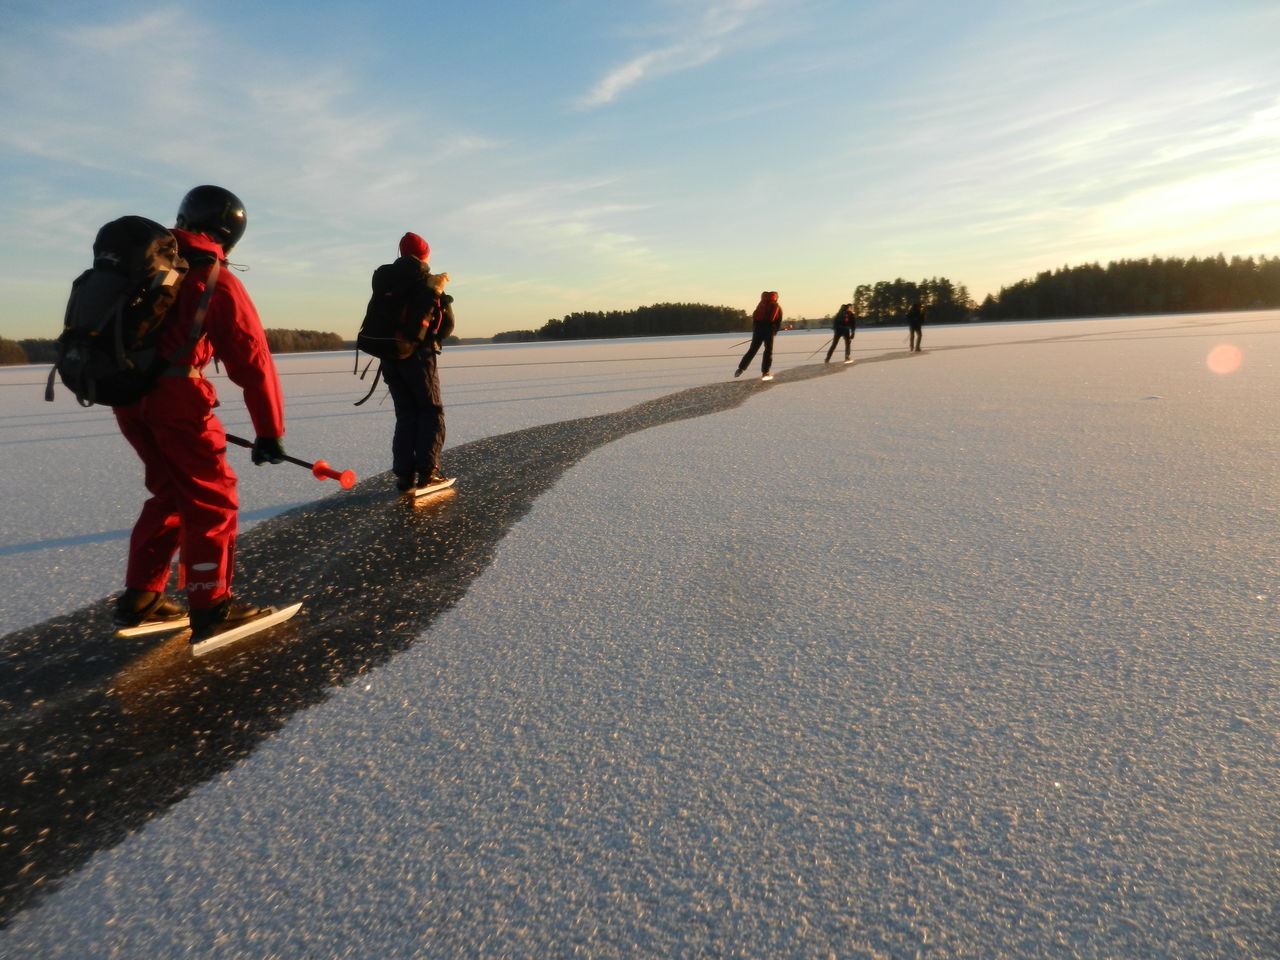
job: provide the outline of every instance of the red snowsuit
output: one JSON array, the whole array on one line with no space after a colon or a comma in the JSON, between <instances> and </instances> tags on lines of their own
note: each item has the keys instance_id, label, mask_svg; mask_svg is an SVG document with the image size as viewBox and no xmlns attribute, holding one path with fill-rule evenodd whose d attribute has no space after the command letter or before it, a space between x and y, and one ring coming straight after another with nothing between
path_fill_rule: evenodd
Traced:
<instances>
[{"instance_id":1,"label":"red snowsuit","mask_svg":"<svg viewBox=\"0 0 1280 960\"><path fill-rule=\"evenodd\" d=\"M145 465L145 486L150 493L132 530L125 586L139 590L163 592L175 553L179 556L190 609L209 609L230 596L238 515L237 479L225 458L225 429L212 411L218 402L214 388L202 373L215 354L232 381L241 388L257 437L284 437L281 388L257 311L239 279L227 267L221 245L209 237L174 228L182 255L195 258L162 334L161 349L176 364L151 393L135 404L115 409L118 425ZM213 264L198 262L213 256L222 262L203 322L203 334L191 349L190 330Z\"/></svg>"}]
</instances>

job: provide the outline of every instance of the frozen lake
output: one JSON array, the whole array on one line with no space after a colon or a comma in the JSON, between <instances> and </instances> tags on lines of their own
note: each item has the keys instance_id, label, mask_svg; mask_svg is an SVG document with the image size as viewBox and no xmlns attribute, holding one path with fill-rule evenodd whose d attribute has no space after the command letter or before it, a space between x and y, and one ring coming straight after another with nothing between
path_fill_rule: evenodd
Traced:
<instances>
[{"instance_id":1,"label":"frozen lake","mask_svg":"<svg viewBox=\"0 0 1280 960\"><path fill-rule=\"evenodd\" d=\"M733 381L734 405L624 434L578 458L499 542L492 560L411 647L291 717L250 755L87 864L0 932L0 955L64 957L1008 957L1273 957L1280 954L1275 812L1280 801L1276 453L1280 446L1280 311L926 328L924 354L906 354L904 330L860 331L853 365L810 375L829 334L794 332L779 337L773 385ZM143 497L137 469L108 412L43 402L41 369L0 369L7 497L0 557L6 587L0 629L14 631L117 591L127 533ZM448 349L442 367L451 449L530 427L610 414L731 377L740 336ZM357 408L349 354L281 358L291 453L374 476L387 468L390 406ZM248 526L337 490L295 467L252 468L245 454L237 463ZM224 422L243 434L248 417L224 380Z\"/></svg>"}]
</instances>

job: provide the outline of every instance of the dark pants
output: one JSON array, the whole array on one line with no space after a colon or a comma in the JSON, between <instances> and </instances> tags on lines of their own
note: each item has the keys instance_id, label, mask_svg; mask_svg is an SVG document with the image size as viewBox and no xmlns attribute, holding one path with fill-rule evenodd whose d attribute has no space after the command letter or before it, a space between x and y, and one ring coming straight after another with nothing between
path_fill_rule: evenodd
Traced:
<instances>
[{"instance_id":1,"label":"dark pants","mask_svg":"<svg viewBox=\"0 0 1280 960\"><path fill-rule=\"evenodd\" d=\"M833 339L825 357L825 361L829 361L840 339L843 338L845 345L844 354L846 360L850 358L851 352L851 341L853 337L853 329L835 329Z\"/></svg>"},{"instance_id":2,"label":"dark pants","mask_svg":"<svg viewBox=\"0 0 1280 960\"><path fill-rule=\"evenodd\" d=\"M424 479L438 466L440 453L445 439L445 423L435 353L420 351L403 360L383 361L381 367L383 376L392 397L396 418L392 444L392 469L398 479L411 481L416 473Z\"/></svg>"},{"instance_id":3,"label":"dark pants","mask_svg":"<svg viewBox=\"0 0 1280 960\"><path fill-rule=\"evenodd\" d=\"M922 329L920 325L909 325L909 352L919 351L921 349Z\"/></svg>"},{"instance_id":4,"label":"dark pants","mask_svg":"<svg viewBox=\"0 0 1280 960\"><path fill-rule=\"evenodd\" d=\"M751 344L738 366L738 371L745 371L761 346L764 347L761 370L762 375L770 373L775 329L773 323L753 322Z\"/></svg>"}]
</instances>

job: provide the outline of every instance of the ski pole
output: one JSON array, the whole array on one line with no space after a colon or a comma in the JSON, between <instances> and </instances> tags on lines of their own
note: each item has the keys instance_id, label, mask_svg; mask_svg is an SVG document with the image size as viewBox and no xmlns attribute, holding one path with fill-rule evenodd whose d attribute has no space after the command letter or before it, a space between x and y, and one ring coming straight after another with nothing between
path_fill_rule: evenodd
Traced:
<instances>
[{"instance_id":1,"label":"ski pole","mask_svg":"<svg viewBox=\"0 0 1280 960\"><path fill-rule=\"evenodd\" d=\"M318 480L333 479L339 482L343 489L349 489L356 484L356 474L350 469L341 471L331 468L325 460L318 460L313 463L291 456L285 455L283 459L288 462L308 468ZM243 447L252 449L254 445L252 441L235 435L227 434L225 439L230 443Z\"/></svg>"}]
</instances>

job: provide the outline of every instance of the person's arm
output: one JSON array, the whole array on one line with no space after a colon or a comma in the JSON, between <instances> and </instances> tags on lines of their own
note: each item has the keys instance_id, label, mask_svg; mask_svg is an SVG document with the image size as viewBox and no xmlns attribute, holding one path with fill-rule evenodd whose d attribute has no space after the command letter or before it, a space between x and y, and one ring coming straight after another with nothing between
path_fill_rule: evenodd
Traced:
<instances>
[{"instance_id":1,"label":"person's arm","mask_svg":"<svg viewBox=\"0 0 1280 960\"><path fill-rule=\"evenodd\" d=\"M278 377L258 313L239 280L224 269L212 298L205 323L205 329L216 356L223 364L229 378L244 392L244 400L257 436L280 440L285 434L282 393Z\"/></svg>"},{"instance_id":2,"label":"person's arm","mask_svg":"<svg viewBox=\"0 0 1280 960\"><path fill-rule=\"evenodd\" d=\"M440 298L441 310L441 324L436 336L437 341L441 344L453 333L455 326L455 320L452 306L453 300L452 296L443 293Z\"/></svg>"}]
</instances>

